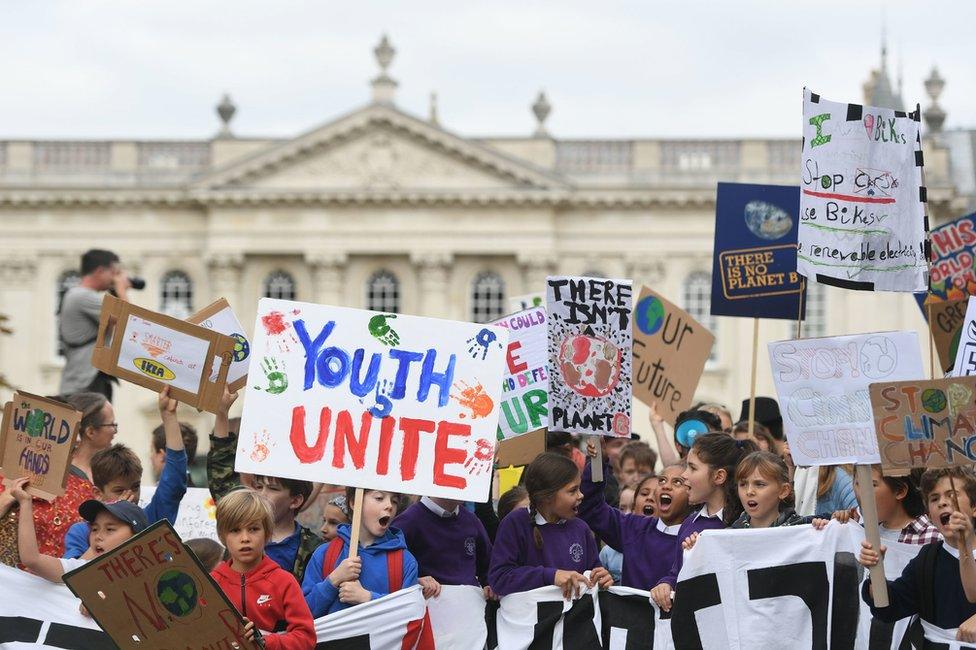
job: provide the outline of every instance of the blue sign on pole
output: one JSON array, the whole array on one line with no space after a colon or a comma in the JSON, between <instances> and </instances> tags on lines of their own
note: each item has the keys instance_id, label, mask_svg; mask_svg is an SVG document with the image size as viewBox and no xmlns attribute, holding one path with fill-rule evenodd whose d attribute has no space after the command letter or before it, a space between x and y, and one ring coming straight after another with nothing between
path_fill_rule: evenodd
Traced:
<instances>
[{"instance_id":1,"label":"blue sign on pole","mask_svg":"<svg viewBox=\"0 0 976 650\"><path fill-rule=\"evenodd\" d=\"M783 319L795 320L805 316L805 300L801 306L801 296L805 288L805 278L797 273L797 240L799 208L799 188L794 186L718 183L711 302L711 315Z\"/></svg>"}]
</instances>

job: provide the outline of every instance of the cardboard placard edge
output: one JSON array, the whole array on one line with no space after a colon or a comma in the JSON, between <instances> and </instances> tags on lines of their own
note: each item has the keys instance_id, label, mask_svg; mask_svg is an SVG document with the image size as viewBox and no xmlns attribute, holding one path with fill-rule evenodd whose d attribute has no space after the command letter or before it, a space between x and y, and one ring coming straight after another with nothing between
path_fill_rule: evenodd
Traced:
<instances>
[{"instance_id":1,"label":"cardboard placard edge","mask_svg":"<svg viewBox=\"0 0 976 650\"><path fill-rule=\"evenodd\" d=\"M193 324L198 325L208 318L224 310L225 308L233 310L226 298L221 297L189 317L185 320ZM238 392L246 385L247 379L247 374L233 382L226 385L231 392Z\"/></svg>"}]
</instances>

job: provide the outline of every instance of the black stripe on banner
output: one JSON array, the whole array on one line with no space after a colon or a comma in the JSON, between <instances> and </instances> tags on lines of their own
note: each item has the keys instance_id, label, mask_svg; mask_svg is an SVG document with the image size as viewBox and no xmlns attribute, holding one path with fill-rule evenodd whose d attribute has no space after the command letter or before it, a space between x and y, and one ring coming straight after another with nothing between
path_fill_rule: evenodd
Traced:
<instances>
[{"instance_id":1,"label":"black stripe on banner","mask_svg":"<svg viewBox=\"0 0 976 650\"><path fill-rule=\"evenodd\" d=\"M862 121L862 116L863 110L861 105L857 104L847 104L847 114L846 121Z\"/></svg>"},{"instance_id":2,"label":"black stripe on banner","mask_svg":"<svg viewBox=\"0 0 976 650\"><path fill-rule=\"evenodd\" d=\"M111 650L117 647L108 634L100 630L83 628L55 623L52 623L44 640L46 645L67 650Z\"/></svg>"},{"instance_id":3,"label":"black stripe on banner","mask_svg":"<svg viewBox=\"0 0 976 650\"><path fill-rule=\"evenodd\" d=\"M38 638L43 622L39 620L23 617L11 617L5 616L0 618L0 644L19 642L28 643L33 643L37 642Z\"/></svg>"},{"instance_id":4,"label":"black stripe on banner","mask_svg":"<svg viewBox=\"0 0 976 650\"><path fill-rule=\"evenodd\" d=\"M811 93L810 101L813 103L818 104L820 100L820 95L816 93Z\"/></svg>"},{"instance_id":5,"label":"black stripe on banner","mask_svg":"<svg viewBox=\"0 0 976 650\"><path fill-rule=\"evenodd\" d=\"M920 167L924 166L924 162L922 150L915 150L915 166Z\"/></svg>"},{"instance_id":6,"label":"black stripe on banner","mask_svg":"<svg viewBox=\"0 0 976 650\"><path fill-rule=\"evenodd\" d=\"M921 119L920 104L916 104L916 109L910 115L911 119L912 119L916 122L920 122Z\"/></svg>"},{"instance_id":7,"label":"black stripe on banner","mask_svg":"<svg viewBox=\"0 0 976 650\"><path fill-rule=\"evenodd\" d=\"M923 203L927 203L927 188L924 186L920 186L919 191L919 200Z\"/></svg>"},{"instance_id":8,"label":"black stripe on banner","mask_svg":"<svg viewBox=\"0 0 976 650\"><path fill-rule=\"evenodd\" d=\"M896 118L903 118L907 117L907 113L904 111L899 110L895 110L894 114Z\"/></svg>"},{"instance_id":9,"label":"black stripe on banner","mask_svg":"<svg viewBox=\"0 0 976 650\"><path fill-rule=\"evenodd\" d=\"M829 277L817 273L816 279L818 283L825 284L842 288L853 290L870 291L874 291L874 286L873 282L862 282Z\"/></svg>"},{"instance_id":10,"label":"black stripe on banner","mask_svg":"<svg viewBox=\"0 0 976 650\"><path fill-rule=\"evenodd\" d=\"M931 240L926 239L924 243L924 255L925 259L931 259Z\"/></svg>"}]
</instances>

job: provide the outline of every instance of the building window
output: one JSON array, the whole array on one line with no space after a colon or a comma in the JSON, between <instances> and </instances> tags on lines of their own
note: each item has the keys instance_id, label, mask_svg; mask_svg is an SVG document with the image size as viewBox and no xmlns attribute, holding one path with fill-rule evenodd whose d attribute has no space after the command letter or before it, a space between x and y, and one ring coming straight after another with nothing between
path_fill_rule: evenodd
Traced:
<instances>
[{"instance_id":1,"label":"building window","mask_svg":"<svg viewBox=\"0 0 976 650\"><path fill-rule=\"evenodd\" d=\"M81 275L77 271L69 270L62 273L58 278L56 285L56 294L55 298L56 314L60 314L64 296L67 291L80 283ZM59 329L56 325L55 332L55 346L58 356L64 356L64 348L61 342ZM59 325L60 320L56 321Z\"/></svg>"},{"instance_id":2,"label":"building window","mask_svg":"<svg viewBox=\"0 0 976 650\"><path fill-rule=\"evenodd\" d=\"M807 289L806 293L805 320L802 329L803 338L813 338L825 336L827 332L826 294L827 290L825 286L808 280L806 284Z\"/></svg>"},{"instance_id":3,"label":"building window","mask_svg":"<svg viewBox=\"0 0 976 650\"><path fill-rule=\"evenodd\" d=\"M504 315L505 311L504 296L504 282L498 274L491 272L483 272L476 277L472 286L471 318L474 322L481 323L489 322L497 319Z\"/></svg>"},{"instance_id":4,"label":"building window","mask_svg":"<svg viewBox=\"0 0 976 650\"><path fill-rule=\"evenodd\" d=\"M717 337L709 358L709 362L713 362L717 359L718 337L718 321L710 312L711 280L710 274L705 272L693 272L685 279L683 295L684 309L696 320Z\"/></svg>"},{"instance_id":5,"label":"building window","mask_svg":"<svg viewBox=\"0 0 976 650\"><path fill-rule=\"evenodd\" d=\"M390 313L399 313L400 306L399 301L399 284L395 275L388 271L382 270L372 275L366 284L366 310Z\"/></svg>"},{"instance_id":6,"label":"building window","mask_svg":"<svg viewBox=\"0 0 976 650\"><path fill-rule=\"evenodd\" d=\"M181 271L170 271L163 276L161 284L161 312L182 320L190 316L193 312L192 281L187 274Z\"/></svg>"},{"instance_id":7,"label":"building window","mask_svg":"<svg viewBox=\"0 0 976 650\"><path fill-rule=\"evenodd\" d=\"M267 276L264 282L264 289L263 293L264 297L285 300L296 300L296 284L292 275L282 270L276 270Z\"/></svg>"}]
</instances>

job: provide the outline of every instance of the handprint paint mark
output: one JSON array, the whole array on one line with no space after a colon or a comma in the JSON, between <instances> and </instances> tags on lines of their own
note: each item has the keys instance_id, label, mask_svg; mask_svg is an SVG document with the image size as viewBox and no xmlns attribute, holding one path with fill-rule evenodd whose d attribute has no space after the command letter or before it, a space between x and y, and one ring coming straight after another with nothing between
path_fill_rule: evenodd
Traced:
<instances>
[{"instance_id":1,"label":"handprint paint mark","mask_svg":"<svg viewBox=\"0 0 976 650\"><path fill-rule=\"evenodd\" d=\"M370 319L368 326L368 330L371 336L372 336L381 343L390 347L398 345L400 341L398 333L387 323L387 319L395 319L397 314L378 314Z\"/></svg>"}]
</instances>

